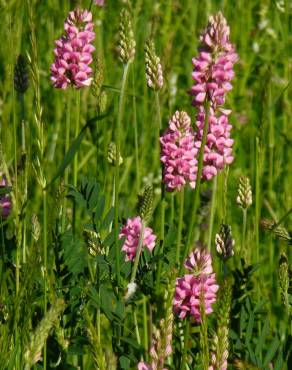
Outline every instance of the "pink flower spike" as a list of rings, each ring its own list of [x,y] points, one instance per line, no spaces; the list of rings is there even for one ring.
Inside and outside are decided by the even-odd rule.
[[[204,274],[197,276],[190,274],[188,274],[183,277],[176,280],[176,285],[175,294],[173,302],[173,311],[180,319],[184,319],[187,315],[193,318],[197,323],[201,323],[201,301],[202,299],[204,306],[206,316],[213,312],[212,306],[216,300],[216,294],[219,288],[219,287],[216,283],[215,274],[206,275]]]
[[[78,89],[85,86],[89,86],[92,81],[92,70],[89,66],[92,62],[93,59],[91,55],[95,49],[93,45],[89,44],[95,39],[95,34],[93,31],[92,14],[86,10],[77,9],[70,12],[65,22],[64,27],[65,32],[59,40],[55,41],[57,47],[54,51],[55,56],[55,60],[51,67],[51,80],[55,88],[65,89],[71,85]]]
[[[134,218],[127,220],[125,225],[121,229],[119,236],[119,238],[125,237],[125,241],[122,247],[122,251],[126,253],[125,261],[133,261],[136,255],[136,253],[138,246],[142,225],[141,220],[139,216]],[[146,227],[144,231],[144,236],[142,246],[144,248],[146,247],[151,253],[154,248],[156,237],[153,233],[153,229]]]
[[[195,183],[197,170],[197,163],[196,156],[198,151],[195,146],[194,135],[191,125],[190,117],[184,112],[177,111],[173,116],[169,122],[169,127],[161,137],[160,139],[161,147],[161,161],[164,166],[164,176],[163,180],[166,185],[166,190],[168,191],[181,190],[187,183],[191,188],[195,187]]]

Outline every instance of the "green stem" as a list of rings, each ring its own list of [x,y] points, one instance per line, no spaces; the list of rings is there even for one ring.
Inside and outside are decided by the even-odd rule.
[[[79,133],[80,129],[80,103],[81,97],[80,90],[78,90],[76,96],[76,112],[75,139],[76,139]],[[78,178],[78,153],[76,153],[74,159],[74,169],[73,180],[73,184],[76,188],[77,184]]]
[[[15,91],[13,88],[13,126],[14,148],[14,189],[15,189],[14,193],[14,197],[15,199],[14,204],[16,216],[16,228],[17,232],[16,241],[16,271],[15,269],[16,275],[15,277],[16,281],[16,293],[18,293],[19,289],[19,271],[20,267],[19,264],[20,264],[19,257],[20,253],[19,249],[18,226],[18,219],[19,215],[18,208],[18,171],[17,164],[18,166],[17,150],[17,146],[18,142],[17,137],[17,131],[16,112],[15,95]]]
[[[137,194],[139,193],[140,189],[140,174],[139,155],[139,148],[138,137],[137,118],[136,100],[135,87],[135,77],[134,68],[132,72],[133,77],[132,81],[133,91],[133,107],[134,123],[134,127],[135,147],[135,155],[136,175],[136,188]]]
[[[201,180],[203,167],[203,158],[206,141],[208,131],[209,127],[209,102],[205,106],[205,119],[203,133],[199,154],[198,167],[196,187],[194,193],[194,199],[192,203],[191,216],[188,232],[186,246],[184,250],[183,258],[182,258],[179,272],[179,276],[182,272],[184,267],[184,262],[189,253],[191,247],[193,236],[193,231],[195,219],[198,207],[199,207],[200,193]]]
[[[27,158],[26,145],[25,122],[25,112],[24,95],[20,93],[21,117],[21,126],[22,148],[22,155],[24,159],[24,163],[23,165],[24,169],[23,188],[23,200],[22,223],[22,262],[25,263],[26,261],[26,230],[27,232],[26,223],[26,214],[27,204],[28,182],[28,173],[27,162],[28,164]]]
[[[71,92],[69,89],[67,100],[66,117],[65,138],[65,154],[68,152],[70,144],[70,137],[71,109]],[[62,222],[62,230],[64,233],[66,226],[66,219],[67,203],[67,199],[68,198],[64,197],[63,207]],[[64,178],[65,186],[67,186],[69,181],[69,169],[67,168],[65,169]]]
[[[158,128],[159,132],[158,130],[158,135],[159,135],[162,128],[161,110],[160,105],[159,92],[157,91],[155,94],[155,98],[157,111],[157,116]]]
[[[180,257],[181,242],[182,236],[183,219],[184,207],[184,187],[183,187],[179,194],[179,214],[178,229],[177,240],[176,259],[176,263],[179,263]]]
[[[246,238],[246,234],[247,218],[247,209],[243,209],[243,218],[242,235],[241,251],[240,254],[241,258],[243,258],[243,254],[245,250]]]
[[[147,313],[147,299],[143,294],[143,334],[144,348],[146,354],[148,351],[148,330]]]
[[[182,357],[182,361],[181,366],[180,368],[183,370],[187,369],[187,357],[188,345],[190,330],[190,322],[191,321],[187,320],[184,332],[184,345]]]
[[[161,190],[160,213],[160,253],[163,254],[164,246],[165,230],[164,232],[165,226],[165,187],[163,181],[161,184]],[[156,139],[157,145],[157,153],[156,158],[159,157],[159,142],[160,134],[162,130],[162,125],[161,112],[159,96],[159,91],[155,92],[155,98],[157,114],[158,131]],[[158,293],[160,286],[160,279],[162,268],[162,260],[160,260],[158,264],[158,267],[156,283],[156,290]],[[163,166],[161,166],[161,175],[163,179]]]
[[[138,324],[137,317],[136,309],[133,306],[133,318],[134,322],[135,330],[137,341],[138,344],[141,345],[141,338],[140,336]]]
[[[209,353],[208,334],[208,328],[206,316],[205,311],[204,299],[201,299],[202,303],[201,304],[201,318],[202,322],[201,323],[200,334],[200,338],[202,350],[201,352],[202,354],[202,360],[203,368],[204,370],[208,370],[209,364]]]
[[[255,178],[255,232],[256,252],[256,263],[259,263],[259,232],[260,212],[260,178],[260,150],[259,139],[257,136],[256,140],[255,155],[256,163],[255,167],[256,171]]]
[[[217,185],[217,176],[215,176],[215,178],[213,180],[213,184],[212,199],[211,206],[210,219],[208,237],[208,242],[207,249],[210,253],[211,252],[211,248],[213,233],[214,219],[216,207],[216,203]]]
[[[47,311],[47,193],[45,189],[43,189],[43,257],[43,261],[44,267],[43,265],[44,271],[43,270],[44,277],[44,316],[46,315]],[[46,369],[47,348],[45,343],[44,347],[43,360],[43,368]]]
[[[225,223],[227,207],[227,200],[228,184],[229,166],[226,166],[224,170],[224,185],[223,202],[223,208],[222,223]]]
[[[76,139],[79,133],[80,129],[80,103],[81,97],[80,90],[78,90],[76,96],[76,114],[75,133],[75,139]],[[78,152],[76,152],[75,155],[73,165],[73,183],[74,187],[77,187],[78,181]],[[76,203],[74,200],[73,207],[73,225],[72,230],[73,228],[73,234],[75,234],[76,222]]]
[[[119,186],[120,182],[119,165],[119,161],[121,150],[120,133],[121,135],[121,124],[123,119],[125,99],[125,92],[129,67],[128,62],[124,67],[122,81],[120,96],[119,103],[117,124],[116,131],[116,150],[115,173],[115,186],[114,190],[115,198],[115,213],[114,217],[115,235],[115,248],[116,268],[116,272],[118,287],[120,283],[120,260],[119,237],[119,227],[118,223],[119,205]]]
[[[137,271],[139,261],[142,249],[144,236],[145,226],[145,222],[142,218],[141,223],[141,232],[139,238],[138,245],[134,262],[133,268],[132,270],[130,283],[134,283]]]

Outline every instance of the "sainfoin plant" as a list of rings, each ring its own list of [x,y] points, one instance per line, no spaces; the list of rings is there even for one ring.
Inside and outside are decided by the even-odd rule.
[[[276,1],[268,5],[258,0],[232,3],[181,1],[122,1],[86,0],[62,2],[55,0],[41,1],[1,2],[0,60],[0,197],[0,369],[161,370],[219,370],[258,369],[288,370],[292,361],[291,232],[291,163],[289,122],[291,97],[289,32],[290,8],[288,2]]]

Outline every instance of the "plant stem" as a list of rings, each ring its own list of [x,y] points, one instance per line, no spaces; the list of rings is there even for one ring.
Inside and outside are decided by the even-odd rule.
[[[208,329],[206,316],[205,312],[204,299],[202,299],[201,308],[201,317],[202,323],[201,321],[200,335],[200,339],[202,350],[202,360],[203,368],[204,370],[208,370],[209,364],[209,354],[208,335]]]
[[[188,367],[185,366],[187,365],[186,361],[187,359],[188,343],[190,331],[190,322],[191,321],[187,320],[184,332],[184,346],[183,350],[182,361],[180,369],[184,370]]]
[[[67,153],[70,145],[70,138],[71,108],[71,90],[68,91],[67,103],[66,114],[65,143],[65,154]],[[68,198],[64,197],[63,207],[62,222],[62,232],[64,232],[66,227],[66,219],[67,203],[67,199]],[[69,177],[69,170],[67,167],[65,170],[64,177],[64,181],[66,187],[68,185]]]
[[[178,229],[177,240],[176,259],[176,263],[179,263],[180,257],[181,242],[182,236],[183,217],[184,209],[184,187],[183,187],[179,194],[179,214]]]
[[[203,167],[203,158],[206,141],[208,131],[209,127],[209,102],[205,106],[205,120],[202,139],[199,154],[198,168],[196,186],[194,193],[194,199],[192,203],[191,216],[188,232],[186,246],[184,250],[183,258],[182,258],[180,266],[179,275],[182,273],[184,265],[184,261],[189,253],[192,242],[194,223],[198,207],[199,207],[200,193],[201,180]]]
[[[76,139],[79,133],[80,129],[80,103],[81,97],[80,90],[78,90],[76,94],[76,114],[75,133],[75,139]],[[76,152],[74,159],[74,165],[73,184],[75,186],[77,186],[78,176],[78,152]]]
[[[43,271],[44,277],[44,316],[46,315],[47,311],[47,193],[45,189],[43,189],[43,245],[44,273]],[[43,357],[43,368],[46,369],[46,361],[47,353],[46,342],[44,346]]]
[[[20,267],[19,265],[20,263],[19,258],[20,254],[19,247],[19,240],[18,235],[19,237],[18,228],[18,219],[19,215],[18,208],[18,170],[17,165],[18,167],[17,148],[18,141],[17,138],[17,131],[16,112],[15,95],[15,91],[13,88],[13,126],[14,148],[14,189],[15,189],[14,193],[15,203],[14,208],[15,206],[16,220],[16,231],[17,229],[16,236],[16,268],[15,272],[16,274],[15,278],[16,282],[16,293],[18,293],[19,289],[19,271]]]
[[[246,238],[246,233],[247,217],[247,209],[244,209],[242,210],[243,214],[243,219],[242,236],[241,250],[240,254],[241,258],[243,258],[243,254],[245,250]]]
[[[160,249],[160,253],[163,254],[165,233],[164,231],[165,227],[165,187],[163,181],[161,184],[161,190],[160,213],[160,246],[159,244]],[[159,157],[159,142],[160,134],[162,130],[162,125],[161,112],[159,96],[158,90],[155,94],[156,107],[157,111],[158,134],[156,139],[158,144],[156,157]],[[162,261],[160,260],[158,264],[157,278],[156,283],[156,290],[158,291],[160,287],[160,279],[162,267]],[[163,168],[161,165],[161,178],[163,178]]]
[[[20,98],[21,112],[21,132],[22,144],[23,168],[24,173],[23,186],[23,199],[22,222],[22,262],[25,263],[26,261],[26,215],[27,203],[28,181],[27,157],[26,146],[25,121],[25,112],[24,95],[20,93],[19,100]]]
[[[77,90],[76,97],[76,113],[75,134],[75,139],[77,138],[80,130],[80,103],[81,97],[80,90]],[[73,165],[73,183],[74,187],[77,187],[78,181],[78,152],[76,152],[75,155]],[[76,220],[76,203],[74,200],[73,205],[73,225],[72,223],[73,234],[75,234]]]
[[[255,172],[256,170],[255,177],[255,232],[256,252],[256,263],[259,263],[259,233],[260,211],[260,150],[259,139],[257,136],[255,144]]]
[[[132,77],[133,95],[133,103],[134,127],[135,147],[135,154],[136,174],[136,189],[138,195],[140,188],[140,175],[139,156],[139,150],[138,137],[137,118],[136,100],[135,89],[135,73],[133,68],[132,72],[133,78]]]
[[[141,338],[140,336],[138,324],[137,317],[136,309],[134,307],[133,310],[133,318],[134,322],[135,330],[137,341],[138,344],[141,345]]]
[[[146,354],[148,350],[148,331],[147,314],[147,300],[145,296],[143,294],[143,327],[144,349]]]
[[[211,252],[211,248],[213,232],[214,220],[215,213],[216,207],[216,203],[217,185],[217,176],[215,176],[213,180],[213,185],[212,198],[210,216],[209,230],[208,237],[208,243],[207,248],[208,252]]]
[[[139,261],[143,245],[144,234],[145,228],[145,222],[142,218],[141,223],[141,230],[139,238],[138,245],[135,258],[134,263],[132,270],[130,283],[134,283],[137,271]]]
[[[120,260],[119,237],[118,221],[119,207],[119,185],[120,181],[119,166],[119,161],[121,150],[121,140],[120,136],[121,130],[121,124],[123,119],[125,98],[125,92],[129,67],[128,62],[124,67],[122,81],[118,111],[118,115],[116,131],[116,150],[115,173],[115,185],[114,189],[115,199],[115,213],[114,217],[115,235],[115,248],[116,268],[116,272],[118,287],[120,283]]]
[[[222,223],[225,223],[227,208],[227,200],[228,184],[229,166],[226,166],[224,170],[224,183],[223,206],[223,210]]]

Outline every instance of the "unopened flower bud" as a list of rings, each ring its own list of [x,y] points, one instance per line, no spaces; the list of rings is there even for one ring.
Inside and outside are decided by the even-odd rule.
[[[146,186],[143,196],[140,197],[139,202],[139,215],[144,221],[148,221],[151,216],[152,212],[153,204],[153,187],[151,186]]]
[[[235,242],[233,238],[232,237],[231,227],[228,225],[222,224],[221,227],[220,231],[215,237],[216,251],[220,258],[225,261],[234,255],[234,246]]]
[[[252,205],[252,190],[250,185],[250,181],[248,177],[241,176],[239,180],[238,194],[237,199],[236,198],[237,203],[241,208],[246,209]]]
[[[117,157],[116,150],[116,144],[113,142],[112,141],[109,145],[108,150],[108,162],[114,166],[115,166],[116,162],[116,155]],[[119,155],[119,163],[118,161],[119,166],[122,165],[123,161],[123,159],[121,155]]]
[[[146,79],[148,87],[156,91],[161,89],[163,86],[163,76],[162,67],[160,62],[160,58],[156,55],[155,46],[153,40],[148,40],[146,43],[145,48],[145,52],[146,74]]]
[[[119,40],[118,49],[119,57],[121,61],[125,64],[133,62],[135,54],[135,50],[136,44],[132,27],[132,24],[129,12],[125,9],[123,9],[120,14]]]

